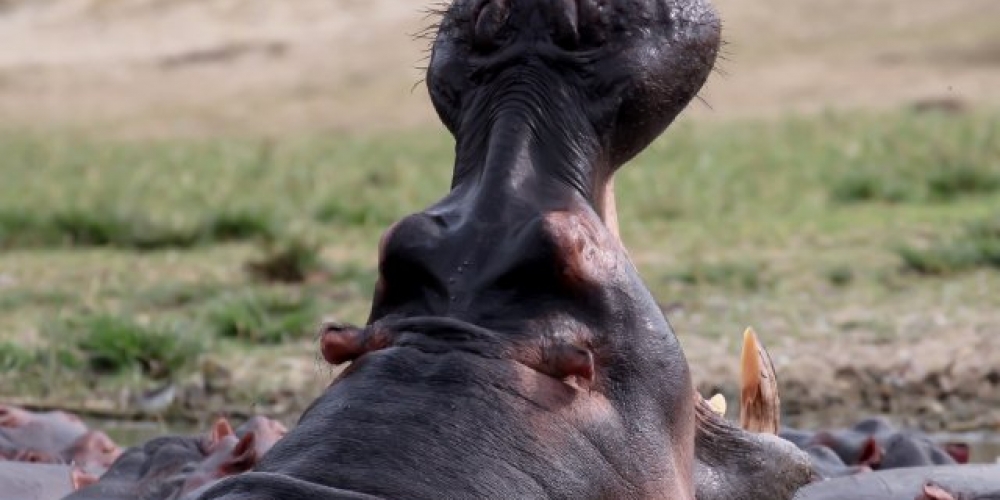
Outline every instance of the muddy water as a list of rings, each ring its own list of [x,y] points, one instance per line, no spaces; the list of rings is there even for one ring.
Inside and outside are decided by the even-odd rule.
[[[86,421],[89,428],[102,430],[123,448],[137,445],[156,437],[168,435],[197,435],[206,433],[209,427],[197,428],[192,426],[172,425],[162,425],[155,423],[133,422]]]
[[[176,426],[165,427],[154,423],[93,422],[87,422],[93,428],[102,429],[118,443],[124,447],[136,445],[158,436],[170,434],[193,435],[201,434],[207,431],[207,427],[202,429],[192,427]],[[940,442],[960,442],[969,443],[971,450],[970,463],[1000,463],[1000,433],[990,433],[978,432],[976,433],[950,434],[938,434],[931,437]]]

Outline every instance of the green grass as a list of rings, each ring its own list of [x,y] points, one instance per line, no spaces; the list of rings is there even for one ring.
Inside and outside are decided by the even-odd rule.
[[[205,345],[189,325],[175,323],[145,324],[133,319],[110,314],[100,314],[70,319],[61,324],[53,335],[59,338],[66,336],[75,339],[75,344],[91,370],[97,373],[119,374],[124,371],[137,371],[153,378],[163,378],[175,375],[194,361]]]
[[[320,243],[297,238],[290,238],[277,241],[268,241],[263,244],[263,255],[246,263],[245,269],[251,277],[267,282],[292,283],[301,283],[311,276],[327,271],[320,254],[322,247]]]
[[[103,208],[91,209],[67,208],[59,211],[46,213],[44,209],[33,211],[24,208],[0,212],[0,248],[69,246],[84,247],[112,247],[137,250],[183,249],[202,244],[230,242],[274,237],[275,232],[270,221],[264,216],[247,212],[224,212],[214,213],[194,224],[180,224],[165,222],[155,222],[152,217],[133,212],[117,211]]]
[[[927,247],[903,246],[897,250],[906,270],[925,275],[944,275],[981,268],[993,268],[1000,271],[1000,213],[997,216],[970,224],[957,235],[937,241]]]
[[[388,224],[439,199],[448,189],[454,147],[442,131],[414,131],[381,136],[322,136],[264,141],[245,138],[198,141],[120,141],[64,135],[0,135],[0,367],[2,392],[41,390],[50,379],[114,392],[113,373],[191,374],[192,344],[241,366],[272,359],[276,348],[315,353],[311,341],[322,316],[355,323],[365,322],[374,285],[377,241]],[[1000,113],[953,114],[930,113],[842,114],[713,124],[681,122],[618,174],[617,189],[622,234],[633,260],[659,300],[683,305],[684,314],[671,319],[681,335],[732,336],[751,323],[768,337],[869,333],[877,337],[911,335],[909,317],[958,310],[981,311],[950,319],[956,327],[998,326],[990,312],[1000,310],[1000,278],[990,244],[993,224],[958,230],[995,215],[1000,202]],[[51,335],[53,317],[78,321],[64,336]],[[900,273],[900,262],[911,269],[962,268],[966,272]],[[939,255],[927,254],[951,238],[965,242]],[[239,380],[243,384],[267,383],[264,373]]]
[[[672,280],[691,285],[705,285],[718,286],[749,291],[755,291],[767,284],[766,271],[761,264],[754,262],[723,262],[721,263],[697,263],[686,269],[668,273],[667,280]]]
[[[210,328],[217,336],[236,339],[257,344],[274,344],[315,335],[319,325],[319,316],[316,305],[312,300],[299,298],[283,294],[242,293],[223,297],[209,304],[206,319]]]

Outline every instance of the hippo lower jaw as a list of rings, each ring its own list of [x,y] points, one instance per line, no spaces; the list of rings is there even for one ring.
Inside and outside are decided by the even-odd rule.
[[[702,402],[697,404],[696,458],[694,475],[697,500],[790,500],[801,487],[812,482],[814,477],[808,457],[791,443],[771,434],[758,434],[747,432],[731,424],[717,415],[710,406]]]
[[[742,359],[741,404],[740,418],[742,429],[731,424],[720,415],[725,410],[716,408],[699,396],[694,401],[696,411],[695,464],[694,476],[697,500],[790,500],[801,487],[813,481],[816,477],[808,456],[793,444],[775,435],[779,427],[780,404],[778,396],[776,375],[771,359],[753,331],[748,329],[744,336]]]

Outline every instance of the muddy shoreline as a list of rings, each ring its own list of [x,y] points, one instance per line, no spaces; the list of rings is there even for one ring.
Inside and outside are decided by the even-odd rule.
[[[848,335],[816,341],[791,339],[783,341],[771,339],[769,347],[778,373],[785,424],[797,427],[813,428],[843,425],[869,415],[888,415],[900,425],[932,433],[985,431],[1000,432],[1000,336],[984,332],[928,338],[919,338],[883,344],[861,341]],[[682,338],[699,391],[705,394],[723,393],[732,402],[738,393],[738,357],[729,353],[733,339],[713,340]]]

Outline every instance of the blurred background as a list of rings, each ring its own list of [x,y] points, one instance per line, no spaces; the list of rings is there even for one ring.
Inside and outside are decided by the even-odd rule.
[[[389,223],[442,197],[448,188],[453,145],[432,111],[421,76],[429,42],[413,36],[435,21],[421,1],[381,0],[0,0],[0,400],[39,408],[60,406],[99,418],[159,418],[178,426],[196,424],[215,414],[269,413],[291,421],[329,382],[333,373],[317,356],[314,333],[321,318],[364,323],[373,287],[377,239]],[[1000,91],[1000,3],[996,0],[717,0],[727,42],[717,72],[675,126],[618,176],[623,239],[682,340],[702,391],[736,396],[738,349],[744,327],[753,325],[768,345],[778,367],[787,421],[796,425],[841,424],[876,412],[933,432],[1000,432]],[[166,404],[149,406],[150,392],[169,388]]]

